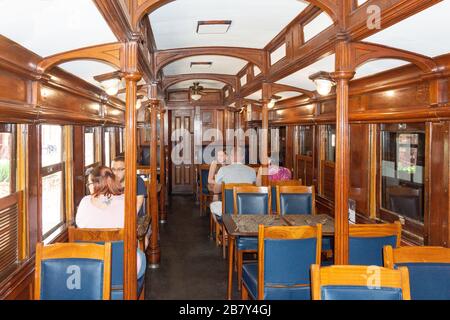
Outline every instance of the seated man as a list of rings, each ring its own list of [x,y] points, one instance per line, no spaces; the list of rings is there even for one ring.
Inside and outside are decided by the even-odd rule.
[[[242,164],[236,157],[236,153],[232,152],[230,156],[232,163],[231,165],[220,168],[216,176],[215,183],[216,181],[216,190],[221,189],[222,183],[228,184],[235,183],[247,183],[252,184],[256,182],[256,175],[255,170],[247,166]],[[222,213],[222,201],[217,201],[210,204],[210,208],[212,213],[221,217]]]

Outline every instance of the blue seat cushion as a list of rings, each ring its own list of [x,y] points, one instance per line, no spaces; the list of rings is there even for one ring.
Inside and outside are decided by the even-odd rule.
[[[238,214],[256,214],[267,215],[271,209],[271,205],[268,200],[270,196],[266,193],[238,193],[237,196],[237,202]]]
[[[322,239],[322,251],[333,251],[334,249],[334,237],[328,236],[323,236]]]
[[[450,264],[444,263],[403,263],[401,264],[397,264],[396,267],[403,266],[407,267],[409,272],[410,280],[411,300],[450,300]]]
[[[285,287],[281,288],[269,287],[265,287],[264,294],[264,299],[269,300],[311,300],[311,295],[310,288],[308,285],[303,287]],[[242,276],[243,282],[246,286],[248,290],[249,294],[253,299],[257,299],[258,263],[249,263],[243,265],[243,272]]]
[[[234,212],[234,203],[233,194],[233,190],[227,189],[229,190],[225,190],[225,195],[224,193],[225,201],[222,202],[225,204],[224,211],[222,211],[226,214],[233,214]]]
[[[388,236],[384,237],[349,237],[349,265],[370,265],[383,266],[383,247],[389,245],[396,249],[397,237],[395,236]]]
[[[244,250],[255,250],[255,252],[258,248],[258,238],[256,237],[238,237],[236,240],[236,246],[239,251]]]
[[[137,289],[138,287],[137,295],[139,296],[141,293],[143,289],[145,283],[146,261],[146,257],[144,253],[139,248],[137,252],[137,253],[140,257],[141,264],[139,270],[139,272],[137,276],[138,280]],[[111,300],[123,300],[123,283],[119,284],[117,284],[111,287]]]
[[[102,260],[86,259],[53,259],[43,260],[41,264],[41,300],[103,300],[103,282],[104,264]]]
[[[202,188],[202,193],[205,195],[209,195],[208,184],[209,170],[201,170]]]
[[[403,300],[402,296],[402,292],[400,288],[371,288],[359,286],[322,286],[321,290],[321,294],[322,300]]]
[[[242,281],[246,286],[248,290],[249,294],[253,299],[257,299],[257,294],[258,264],[256,263],[245,263],[247,264],[243,264]]]

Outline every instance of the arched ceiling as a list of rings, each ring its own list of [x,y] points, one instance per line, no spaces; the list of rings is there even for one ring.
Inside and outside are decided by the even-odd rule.
[[[67,51],[89,46],[115,42],[117,39],[105,21],[92,0],[78,0],[74,1],[60,0],[2,0],[0,4],[0,34],[18,43],[26,48],[43,57]]]
[[[157,49],[162,50],[177,48],[213,46],[226,46],[256,48],[262,49],[286,26],[307,7],[308,3],[304,1],[292,0],[206,0],[177,0],[163,6],[149,15],[149,17],[155,38]],[[209,21],[212,20],[232,20],[232,25],[226,34],[200,34],[196,33],[198,21]]]

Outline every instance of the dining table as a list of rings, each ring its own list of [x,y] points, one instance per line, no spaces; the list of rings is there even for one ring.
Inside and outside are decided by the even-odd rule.
[[[324,214],[312,215],[308,215],[304,214],[279,216],[280,215],[233,215],[225,214],[222,218],[223,224],[228,235],[228,275],[227,298],[228,300],[232,300],[233,263],[234,265],[234,250],[236,238],[241,237],[258,237],[258,231],[259,225],[270,226],[314,226],[318,224],[322,224],[322,236],[334,236],[334,221],[333,217]]]

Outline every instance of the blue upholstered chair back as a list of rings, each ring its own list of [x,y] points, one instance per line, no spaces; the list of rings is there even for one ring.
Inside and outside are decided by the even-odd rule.
[[[403,297],[401,288],[372,288],[365,286],[338,286],[335,285],[331,286],[321,286],[321,296],[322,300],[403,300]]]
[[[209,169],[202,169],[201,167],[200,171],[201,175],[202,188],[201,192],[204,194],[208,195],[209,194],[208,185]]]
[[[78,259],[53,259],[43,260],[41,264],[41,283],[40,296],[41,300],[103,300],[103,294],[104,263],[102,260],[84,259]]]
[[[450,263],[399,263],[395,265],[395,268],[404,266],[408,268],[410,277],[411,300],[450,300]]]
[[[383,247],[390,244],[393,248],[397,246],[397,236],[393,236],[375,237],[359,237],[349,236],[349,265],[370,265],[383,266]]]
[[[313,197],[311,193],[286,194],[281,193],[279,201],[280,201],[280,215],[299,214],[307,214],[309,215],[313,213]]]
[[[310,284],[310,269],[311,265],[316,263],[317,241],[315,237],[308,239],[289,239],[285,240],[275,239],[264,239],[264,272],[265,286],[270,285],[283,285]]]
[[[237,207],[237,214],[256,214],[267,215],[270,213],[271,205],[269,202],[269,193],[239,193],[236,195]]]
[[[224,207],[224,213],[227,214],[233,214],[234,210],[233,190],[234,189],[226,189],[223,201]]]

